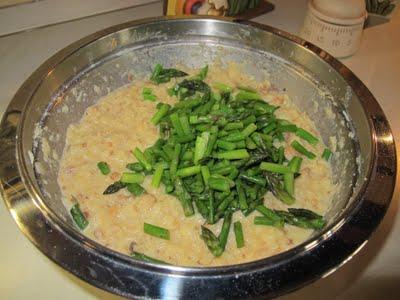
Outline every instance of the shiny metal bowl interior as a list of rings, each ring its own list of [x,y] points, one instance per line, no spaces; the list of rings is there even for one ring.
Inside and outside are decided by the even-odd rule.
[[[194,296],[198,295],[232,297],[239,297],[263,295],[273,296],[292,290],[325,274],[338,266],[362,245],[383,216],[390,199],[394,184],[395,168],[395,156],[393,140],[386,119],[371,94],[353,74],[337,61],[321,50],[303,41],[272,29],[253,24],[245,24],[209,19],[179,19],[175,20],[155,20],[120,25],[95,34],[63,50],[40,68],[21,89],[14,99],[3,122],[3,126],[18,125],[16,145],[18,170],[12,164],[8,166],[22,178],[23,184],[15,192],[19,197],[10,194],[4,186],[7,177],[2,169],[3,194],[10,209],[15,209],[17,221],[22,229],[43,252],[65,268],[93,284],[124,296]],[[223,66],[232,61],[240,63],[248,74],[259,80],[269,80],[273,86],[288,94],[298,107],[314,121],[326,145],[333,148],[332,139],[337,141],[337,150],[332,160],[333,180],[339,187],[330,210],[326,216],[329,222],[327,229],[316,233],[305,243],[282,254],[252,263],[234,266],[204,269],[158,266],[135,261],[87,239],[76,230],[63,204],[60,189],[57,183],[58,162],[64,148],[66,131],[69,124],[79,121],[87,107],[97,102],[101,97],[133,80],[145,77],[157,62],[169,66],[183,65],[196,68],[219,61]],[[377,201],[370,223],[353,240],[340,243],[342,249],[337,256],[322,262],[323,255],[329,255],[319,248],[323,244],[334,251],[332,236],[339,237],[342,229],[351,221],[356,221],[353,217],[366,203],[365,196],[368,189],[375,192],[385,187],[381,199]],[[378,163],[380,137],[386,137],[386,169],[378,188],[376,175]],[[279,274],[292,263],[301,261],[297,268],[305,264],[307,255],[318,255],[322,257],[315,260],[322,266],[307,265],[303,270],[296,269],[291,273]],[[24,214],[21,203],[34,203],[34,210]],[[43,155],[43,144],[49,144],[51,155]],[[380,118],[376,127],[375,116]],[[12,116],[15,111],[24,113]]]

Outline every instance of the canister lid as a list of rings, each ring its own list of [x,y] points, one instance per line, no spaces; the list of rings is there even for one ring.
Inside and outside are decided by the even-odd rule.
[[[366,6],[364,0],[310,0],[309,5],[310,9],[315,15],[324,20],[329,22],[338,24],[349,25],[364,22],[366,15]]]

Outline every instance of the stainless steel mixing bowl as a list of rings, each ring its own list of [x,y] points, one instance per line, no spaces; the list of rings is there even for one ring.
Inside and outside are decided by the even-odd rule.
[[[21,230],[42,252],[58,264],[89,283],[117,294],[129,297],[240,298],[259,296],[272,297],[294,290],[334,271],[362,247],[383,217],[391,199],[395,182],[396,162],[394,141],[387,121],[381,109],[369,91],[353,73],[324,51],[300,39],[272,28],[249,22],[234,22],[205,18],[199,19],[154,19],[128,23],[109,28],[82,39],[61,51],[44,63],[21,87],[10,104],[1,122],[0,167],[1,191],[7,206]],[[332,161],[334,183],[339,187],[327,216],[329,224],[323,231],[314,233],[306,242],[286,252],[250,263],[221,267],[196,268],[158,265],[137,261],[107,248],[85,237],[73,226],[70,216],[62,204],[60,190],[57,183],[58,159],[62,154],[67,126],[78,121],[87,107],[95,103],[102,96],[136,78],[147,76],[155,63],[159,62],[167,66],[183,65],[199,67],[217,60],[223,65],[233,61],[241,63],[246,72],[261,80],[268,79],[276,89],[284,89],[299,107],[314,120],[326,144],[337,149]],[[50,148],[50,154],[43,155],[43,146]]]

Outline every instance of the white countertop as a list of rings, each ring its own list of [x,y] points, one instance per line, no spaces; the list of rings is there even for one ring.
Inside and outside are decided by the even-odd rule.
[[[287,300],[318,299],[398,299],[398,285],[400,281],[400,219],[398,215],[399,184],[397,184],[394,198],[387,214],[379,228],[362,251],[343,267],[333,274],[281,299]],[[0,251],[0,298],[5,299],[108,299],[121,299],[91,286],[71,275],[53,263],[38,251],[18,229],[16,224],[2,202],[0,206],[0,235],[2,239]],[[162,3],[157,3],[85,19],[0,38],[0,113],[2,114],[17,89],[30,74],[45,60],[57,51],[80,38],[106,27],[134,19],[154,16],[162,14]],[[399,102],[400,88],[400,9],[398,9],[391,22],[365,30],[360,50],[352,57],[342,60],[367,86],[378,100],[390,122],[398,145],[400,134]],[[306,0],[291,1],[287,0],[276,0],[276,10],[255,20],[297,34],[302,22],[306,6]]]

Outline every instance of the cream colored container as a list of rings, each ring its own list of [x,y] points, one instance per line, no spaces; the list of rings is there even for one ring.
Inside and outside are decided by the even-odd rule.
[[[303,26],[300,32],[301,37],[315,44],[328,52],[337,58],[341,58],[353,55],[358,49],[361,42],[363,28],[367,14],[364,0],[309,0],[308,9]]]

